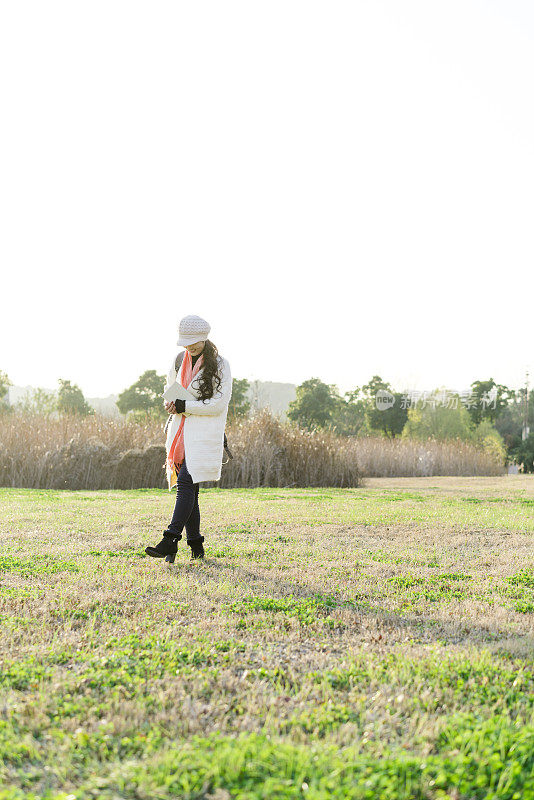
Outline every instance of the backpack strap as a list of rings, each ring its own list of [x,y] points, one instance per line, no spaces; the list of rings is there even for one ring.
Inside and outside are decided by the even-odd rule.
[[[223,448],[227,455],[229,460],[234,458],[228,446],[226,432],[224,432]],[[227,462],[222,462],[225,463],[229,463]]]
[[[185,351],[181,351],[176,357],[175,362],[175,369],[177,374],[183,361],[184,355],[185,355]]]

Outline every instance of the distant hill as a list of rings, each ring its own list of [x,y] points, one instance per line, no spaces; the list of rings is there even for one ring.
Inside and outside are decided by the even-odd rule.
[[[296,385],[288,383],[252,381],[248,393],[252,409],[270,408],[274,415],[285,417],[290,402],[296,398]]]
[[[8,389],[7,399],[10,405],[14,405],[16,403],[20,400],[24,399],[27,393],[33,393],[35,387],[29,386],[22,387],[16,386],[10,386]],[[46,391],[55,392],[55,390],[46,388]]]
[[[95,410],[104,415],[119,418],[121,415],[117,407],[116,402],[118,398],[118,395],[110,395],[105,398],[86,398],[87,401]]]
[[[270,408],[274,415],[285,417],[289,404],[296,396],[296,386],[288,383],[264,382],[256,380],[251,382],[248,394],[252,409]],[[107,416],[119,418],[121,415],[116,405],[118,395],[113,394],[103,398],[86,398],[87,402],[97,411]],[[36,389],[31,386],[9,386],[8,397],[9,404],[13,405],[24,398],[27,393],[32,394]],[[55,392],[53,388],[46,391]]]

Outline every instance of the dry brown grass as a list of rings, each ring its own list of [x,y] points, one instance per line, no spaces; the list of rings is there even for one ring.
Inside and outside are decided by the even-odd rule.
[[[0,486],[39,488],[105,488],[94,481],[80,480],[73,485],[72,481],[65,481],[73,467],[72,463],[62,465],[61,451],[69,455],[72,462],[80,462],[94,454],[95,449],[109,461],[133,449],[144,449],[152,445],[160,445],[162,438],[162,423],[150,422],[144,424],[115,420],[99,414],[85,417],[66,415],[55,417],[22,412],[0,415]],[[62,473],[55,476],[50,474],[54,469]],[[60,470],[63,465],[66,475]]]
[[[465,442],[414,441],[402,439],[390,440],[380,437],[355,438],[343,437],[329,431],[309,432],[289,423],[283,423],[264,409],[248,419],[228,424],[227,433],[234,459],[223,467],[220,484],[222,488],[265,486],[318,486],[357,487],[363,476],[501,475],[504,466],[483,450]],[[99,415],[84,418],[66,415],[56,418],[19,413],[0,416],[0,486],[81,489],[165,487],[164,462],[165,458],[163,424],[155,420],[142,424],[113,419]]]
[[[269,735],[277,748],[288,742],[307,751],[328,742],[340,750],[353,746],[374,766],[398,753],[422,760],[435,751],[445,726],[455,729],[463,713],[473,714],[473,733],[488,719],[508,720],[512,730],[520,730],[532,709],[534,616],[514,609],[519,593],[531,596],[533,590],[511,585],[508,579],[532,562],[532,508],[534,479],[522,475],[518,480],[489,478],[373,479],[358,489],[261,489],[241,491],[201,490],[201,516],[207,554],[204,564],[190,563],[184,541],[173,567],[144,557],[144,546],[155,541],[172,508],[172,496],[159,492],[44,492],[1,490],[5,513],[0,520],[0,548],[5,560],[0,588],[0,653],[3,673],[14,677],[1,699],[16,723],[8,742],[13,753],[23,735],[38,747],[38,755],[0,764],[5,785],[26,786],[20,763],[35,777],[32,791],[61,790],[82,797],[171,798],[164,788],[138,790],[128,771],[138,759],[143,768],[166,749],[178,754],[191,737]],[[153,732],[163,735],[155,751],[135,738]],[[108,780],[101,792],[86,789],[95,774]],[[168,665],[168,648],[178,648],[185,658]],[[493,518],[480,515],[483,503],[496,510]],[[516,505],[518,519],[508,513]]]
[[[290,424],[283,424],[264,409],[251,418],[240,422],[236,422],[228,428],[228,438],[234,458],[223,469],[220,483],[223,488],[237,487],[272,486],[278,487],[291,486],[323,486],[354,487],[359,485],[361,478],[357,456],[352,441],[328,431],[310,432]]]
[[[468,442],[447,440],[443,441],[429,440],[423,441],[400,438],[391,440],[380,437],[368,437],[356,440],[355,445],[359,464],[363,474],[369,477],[397,477],[447,475],[458,476],[502,475],[504,470],[503,464],[483,450]]]

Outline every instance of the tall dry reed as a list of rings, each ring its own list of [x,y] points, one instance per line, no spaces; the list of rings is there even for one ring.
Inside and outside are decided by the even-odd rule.
[[[399,438],[391,440],[378,436],[361,438],[353,440],[359,466],[364,476],[373,477],[401,477],[446,475],[453,476],[484,476],[501,475],[504,471],[504,465],[485,450],[470,443],[460,440],[420,440]]]
[[[328,431],[309,432],[289,423],[283,423],[263,409],[251,417],[240,422],[234,422],[228,429],[229,446],[234,456],[223,468],[220,485],[224,487],[255,486],[337,486],[341,487],[358,486],[362,480],[355,452],[350,440]]]
[[[362,476],[494,475],[503,474],[503,465],[480,448],[465,442],[418,441],[402,439],[390,440],[380,437],[353,438],[340,436],[329,431],[309,432],[274,417],[265,409],[245,420],[228,423],[227,434],[234,459],[223,466],[220,482],[204,484],[224,487],[285,486],[359,486]],[[86,418],[66,415],[54,418],[24,413],[0,414],[0,486],[81,489],[165,487],[163,426],[161,422],[131,423],[96,414]]]
[[[0,415],[0,486],[39,488],[106,488],[93,476],[92,480],[79,478],[80,467],[96,462],[95,452],[100,455],[100,462],[113,462],[132,450],[143,451],[151,445],[161,445],[163,433],[161,422],[133,423],[114,419],[98,414],[85,417],[67,414],[53,417],[23,412]]]

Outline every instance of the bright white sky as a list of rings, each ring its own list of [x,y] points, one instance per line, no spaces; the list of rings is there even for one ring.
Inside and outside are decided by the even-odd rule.
[[[0,136],[1,291],[0,322],[0,366],[15,384],[56,388],[59,376],[77,382],[88,397],[120,392],[148,368],[165,373],[176,351],[177,323],[184,314],[200,314],[212,324],[211,338],[230,362],[234,377],[299,383],[313,375],[346,391],[379,373],[397,389],[466,388],[473,380],[490,378],[514,387],[522,383],[526,366],[534,367],[532,323],[534,186],[534,4],[527,0],[348,0],[172,2],[19,0],[2,4],[0,14],[1,127]]]

